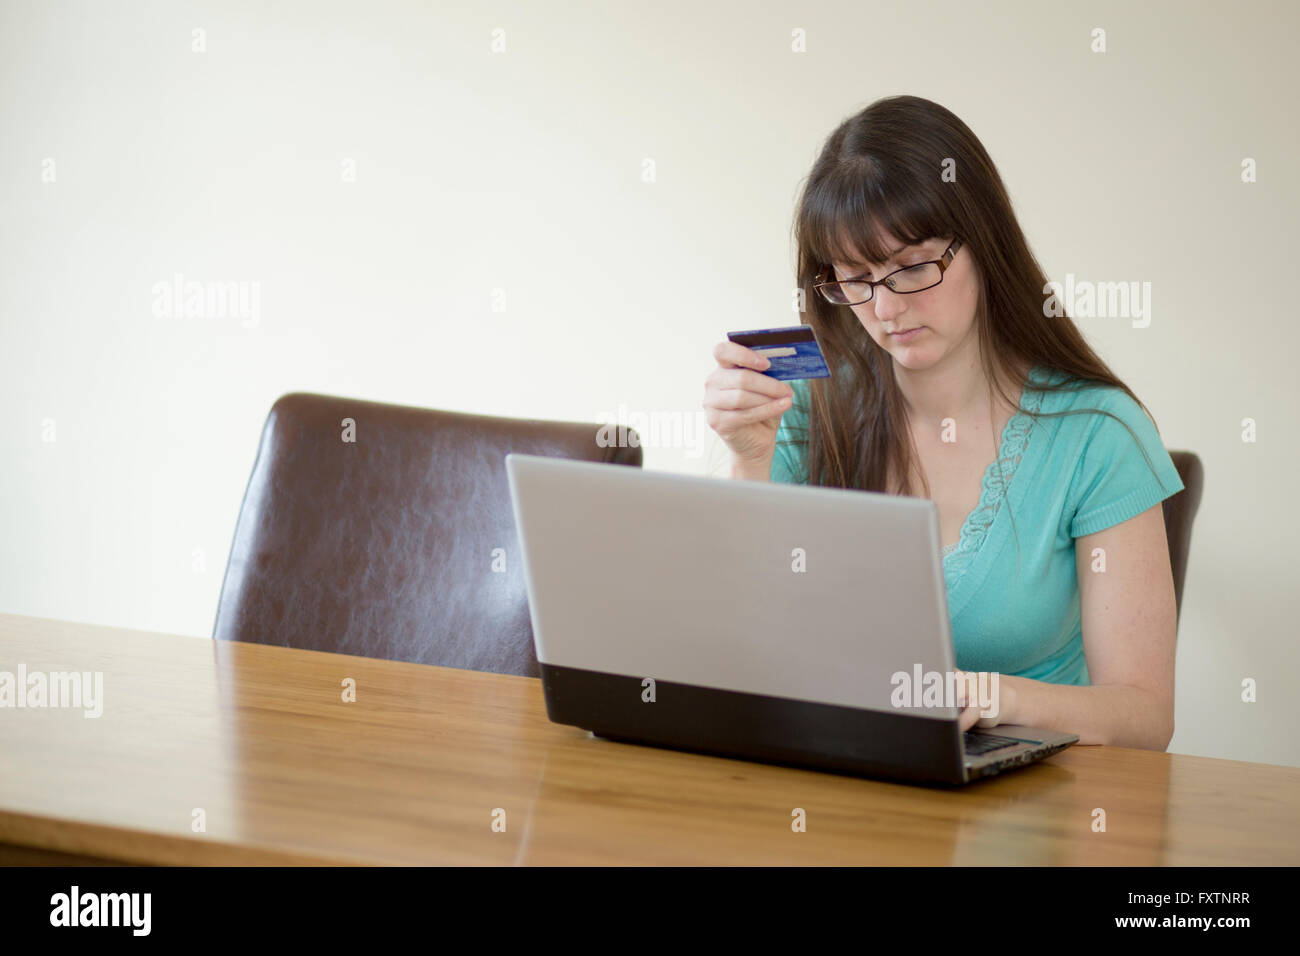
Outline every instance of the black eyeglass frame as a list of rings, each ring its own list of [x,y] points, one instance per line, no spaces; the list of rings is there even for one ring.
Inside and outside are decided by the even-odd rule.
[[[832,280],[828,278],[833,272],[833,265],[827,265],[817,275],[814,287],[828,303],[838,306],[850,306],[869,302],[874,296],[874,287],[884,284],[897,294],[913,294],[931,289],[942,283],[944,274],[962,245],[961,237],[955,237],[939,259],[916,263],[897,269],[878,280],[857,279],[843,280]],[[939,281],[925,288],[899,292],[890,283],[890,279],[899,273],[931,264],[939,265],[940,272]],[[826,286],[843,284],[849,282],[866,283],[869,288],[868,298],[854,302],[836,302],[830,299],[825,289]]]

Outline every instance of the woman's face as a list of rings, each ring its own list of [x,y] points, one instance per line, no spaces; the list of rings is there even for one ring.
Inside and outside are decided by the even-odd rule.
[[[978,275],[968,248],[962,243],[937,286],[910,294],[897,293],[882,285],[876,286],[870,301],[850,307],[869,335],[903,367],[915,370],[933,367],[947,355],[975,345],[974,324],[979,292]],[[864,278],[879,279],[895,270],[929,260],[939,260],[951,242],[950,238],[938,238],[903,248],[904,243],[885,233],[885,248],[899,251],[886,263],[832,263],[838,279]]]

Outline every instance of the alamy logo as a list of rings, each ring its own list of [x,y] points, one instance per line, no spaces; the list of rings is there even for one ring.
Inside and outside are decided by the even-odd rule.
[[[927,708],[948,708],[966,706],[979,706],[981,718],[995,718],[999,716],[999,672],[953,672],[923,671],[922,666],[918,663],[913,665],[913,672],[897,671],[891,677],[891,706],[902,709]]]
[[[84,718],[99,718],[103,711],[103,672],[56,672],[28,671],[25,664],[19,663],[17,672],[0,671],[0,708],[84,708]]]
[[[152,312],[157,318],[179,319],[238,319],[243,328],[255,328],[260,322],[260,282],[238,281],[186,281],[182,273],[176,273],[170,282],[160,280],[152,288]]]
[[[1068,313],[1073,318],[1131,318],[1133,328],[1147,328],[1151,321],[1151,282],[1124,281],[1096,282],[1085,280],[1076,281],[1074,273],[1068,273],[1064,284],[1050,280],[1043,288],[1044,301],[1043,314],[1048,317],[1059,317]]]
[[[704,412],[690,412],[670,410],[629,410],[628,406],[620,403],[616,412],[603,411],[597,415],[597,422],[601,427],[597,430],[596,442],[599,447],[647,447],[684,449],[687,458],[697,458],[703,454],[707,420]]]
[[[57,927],[131,927],[135,936],[148,936],[151,929],[151,893],[81,893],[77,885],[72,885],[70,893],[56,893],[51,898],[50,925]]]

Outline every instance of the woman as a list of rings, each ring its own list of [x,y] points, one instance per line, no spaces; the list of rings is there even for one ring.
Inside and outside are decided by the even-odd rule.
[[[750,349],[724,341],[713,350],[718,365],[705,382],[708,422],[730,448],[732,478],[791,482],[931,497],[938,507],[956,663],[963,671],[999,672],[1000,714],[983,720],[973,704],[961,710],[962,727],[1018,724],[1079,734],[1080,742],[1165,750],[1173,733],[1176,604],[1161,502],[1184,487],[1143,405],[1094,352],[1058,303],[1048,302],[1048,280],[1029,248],[999,175],[982,144],[959,118],[934,102],[903,95],[876,102],[833,131],[804,186],[795,221],[798,282],[833,377],[786,384],[760,374],[769,362]]]

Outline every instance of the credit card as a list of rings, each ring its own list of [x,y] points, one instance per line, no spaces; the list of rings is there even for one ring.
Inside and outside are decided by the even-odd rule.
[[[728,339],[767,357],[771,363],[770,367],[760,373],[782,381],[831,377],[819,343],[811,326],[798,325],[789,327],[731,332],[727,333]]]

